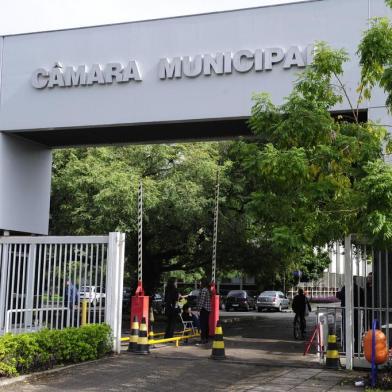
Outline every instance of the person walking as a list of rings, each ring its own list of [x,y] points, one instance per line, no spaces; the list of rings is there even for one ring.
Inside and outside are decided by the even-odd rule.
[[[174,277],[169,278],[165,293],[165,314],[167,318],[167,324],[164,338],[172,338],[174,335],[174,331],[176,323],[177,318],[180,311],[178,304],[178,302],[180,295],[177,289],[177,282]]]
[[[200,322],[201,338],[199,344],[204,344],[208,343],[209,333],[209,317],[211,310],[211,296],[209,288],[209,283],[207,279],[203,279],[201,286],[202,288],[198,300],[197,309],[200,313],[199,322]]]
[[[294,324],[295,325],[299,319],[302,338],[305,338],[306,326],[306,320],[305,318],[307,313],[311,311],[311,307],[309,302],[307,298],[304,294],[303,288],[299,288],[298,290],[298,294],[294,297],[292,305],[292,309],[295,313]]]

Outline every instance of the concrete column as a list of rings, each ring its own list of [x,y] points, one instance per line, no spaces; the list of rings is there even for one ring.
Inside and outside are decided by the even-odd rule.
[[[37,234],[48,234],[52,155],[51,150],[39,144],[22,139],[18,137],[0,132],[0,231],[14,231]]]

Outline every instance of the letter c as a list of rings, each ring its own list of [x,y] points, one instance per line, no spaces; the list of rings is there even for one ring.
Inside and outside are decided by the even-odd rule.
[[[37,68],[33,73],[31,80],[32,86],[37,89],[42,89],[46,87],[48,83],[48,75],[49,77],[48,71],[42,68]]]
[[[254,64],[254,56],[252,52],[248,50],[241,50],[237,52],[236,52],[233,57],[233,66],[236,71],[239,72],[243,73],[248,72],[253,68]]]

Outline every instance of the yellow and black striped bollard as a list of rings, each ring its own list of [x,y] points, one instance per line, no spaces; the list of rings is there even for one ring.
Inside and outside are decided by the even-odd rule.
[[[139,335],[137,343],[136,354],[150,354],[149,348],[148,335],[146,321],[145,317],[143,317],[139,328]]]
[[[340,365],[339,351],[338,350],[336,333],[335,335],[334,332],[330,332],[328,336],[327,350],[326,357],[326,367],[332,369],[339,369]]]
[[[218,319],[217,324],[215,330],[215,334],[212,349],[211,359],[220,360],[226,359],[224,344],[224,340],[223,333],[220,321]]]
[[[139,325],[137,316],[135,316],[131,326],[131,334],[129,339],[128,352],[136,352],[137,345],[139,333]]]

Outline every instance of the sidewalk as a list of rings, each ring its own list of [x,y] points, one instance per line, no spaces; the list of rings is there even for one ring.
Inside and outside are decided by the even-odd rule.
[[[310,392],[339,391],[360,391],[364,388],[354,388],[354,380],[358,379],[358,374],[338,371],[292,367],[259,366],[255,365],[231,363],[224,361],[216,361],[206,358],[178,359],[159,356],[159,351],[155,350],[150,356],[140,356],[129,353],[124,353],[119,356],[108,358],[90,363],[86,363],[55,373],[43,375],[36,379],[31,379],[25,382],[2,387],[2,392],[54,392],[65,391],[69,392],[138,391],[164,392],[175,391],[190,391],[194,392],[219,391],[237,392],[276,391]]]

